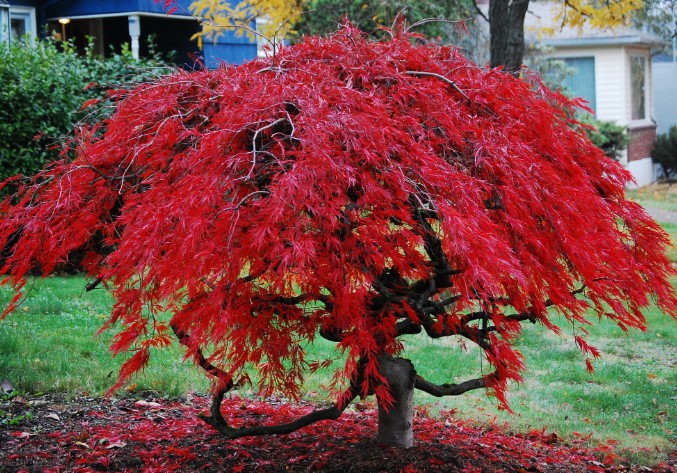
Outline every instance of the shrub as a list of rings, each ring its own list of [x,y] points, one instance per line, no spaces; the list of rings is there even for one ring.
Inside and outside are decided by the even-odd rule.
[[[665,179],[673,179],[677,174],[677,126],[671,126],[667,133],[659,134],[656,138],[652,151],[652,156],[655,162],[659,164]]]
[[[79,109],[86,100],[103,96],[106,89],[129,83],[137,83],[156,75],[157,67],[164,65],[157,55],[150,59],[134,60],[127,48],[107,59],[91,54],[91,47],[86,49],[84,55],[79,55],[71,43],[61,43],[48,39],[31,44],[27,41],[20,41],[7,44],[0,41],[0,146],[0,180],[18,174],[30,176],[59,155],[59,142],[61,137],[69,133],[75,123],[85,115]]]
[[[585,129],[589,139],[609,157],[618,161],[622,156],[623,151],[627,148],[629,142],[629,138],[626,127],[616,124],[615,122],[598,120],[592,117],[583,120],[594,128]]]

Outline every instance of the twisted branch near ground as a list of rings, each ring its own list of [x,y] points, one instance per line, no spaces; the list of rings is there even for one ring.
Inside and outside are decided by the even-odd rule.
[[[344,394],[341,399],[345,400],[340,404],[337,403],[330,407],[325,409],[319,409],[288,423],[272,425],[260,425],[248,427],[236,428],[229,426],[221,414],[219,407],[223,399],[225,391],[221,390],[216,394],[213,400],[211,410],[211,416],[200,415],[201,419],[216,429],[228,439],[233,439],[246,436],[275,435],[281,435],[288,434],[314,423],[324,420],[334,420],[338,419],[350,403],[358,394],[358,390],[356,386],[351,386]]]

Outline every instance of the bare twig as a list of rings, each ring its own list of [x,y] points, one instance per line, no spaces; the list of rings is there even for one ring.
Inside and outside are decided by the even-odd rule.
[[[481,9],[480,9],[476,0],[473,0],[472,3],[475,10],[477,14],[490,24],[490,20],[489,19]]]
[[[463,23],[471,19],[465,20],[453,20],[446,18],[427,18],[415,22],[405,29],[405,33],[407,33],[411,30],[421,25],[433,22],[441,22],[451,24]]]
[[[404,73],[408,75],[417,76],[424,76],[434,77],[439,79],[449,84],[450,85],[463,96],[466,100],[470,101],[470,99],[456,84],[456,83],[442,75],[437,73],[421,71],[405,71]]]

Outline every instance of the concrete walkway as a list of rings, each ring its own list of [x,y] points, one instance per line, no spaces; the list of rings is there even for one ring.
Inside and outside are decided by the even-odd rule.
[[[658,222],[670,223],[677,224],[677,212],[674,212],[661,209],[645,208],[646,211]]]

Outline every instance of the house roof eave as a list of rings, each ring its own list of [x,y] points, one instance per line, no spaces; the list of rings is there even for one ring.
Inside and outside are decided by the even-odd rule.
[[[64,0],[48,0],[43,4],[42,3],[41,8],[45,9],[46,8],[53,6],[53,5],[62,1]]]
[[[602,46],[644,46],[652,48],[664,45],[664,42],[652,37],[648,37],[641,34],[636,35],[601,37],[589,37],[567,38],[552,38],[544,39],[538,42],[553,48],[570,47],[590,48]]]
[[[78,15],[68,16],[69,19],[74,20],[82,20],[100,18],[127,17],[133,15],[143,17],[152,17],[173,20],[189,20],[198,21],[195,17],[185,14],[174,14],[170,15],[150,12],[136,11],[108,13],[85,15]],[[45,21],[57,21],[60,17],[47,17]]]

